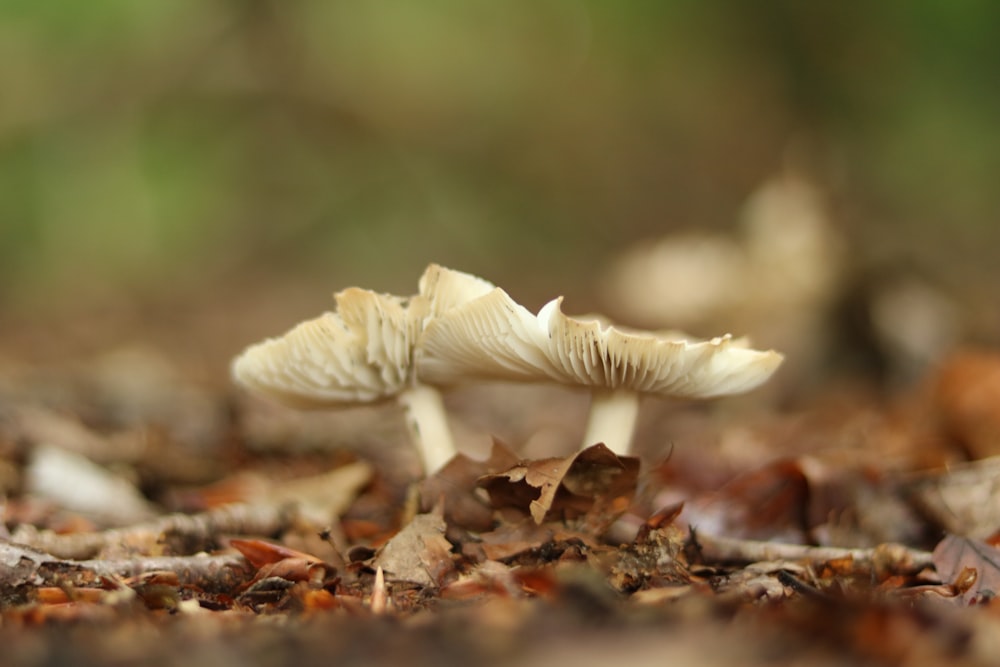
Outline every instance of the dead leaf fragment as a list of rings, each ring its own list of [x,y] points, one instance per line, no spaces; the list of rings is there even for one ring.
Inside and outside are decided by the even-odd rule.
[[[375,556],[372,567],[383,569],[387,580],[411,582],[426,587],[438,586],[443,575],[452,569],[451,553],[451,545],[445,537],[446,524],[441,514],[434,513],[416,515],[411,522],[384,545]]]
[[[231,539],[229,544],[238,551],[255,567],[259,568],[269,564],[273,564],[289,558],[295,558],[321,562],[318,558],[281,545],[258,539]]]
[[[631,593],[642,589],[669,586],[685,586],[691,581],[684,552],[686,533],[673,522],[681,512],[682,506],[673,506],[651,516],[640,529],[634,542],[618,551],[611,566],[609,583],[617,590]]]
[[[962,600],[967,604],[985,601],[995,597],[1000,588],[1000,549],[970,538],[950,535],[938,544],[933,553],[933,561],[938,574],[944,582],[952,584],[958,591],[962,591]],[[975,571],[976,577],[972,576],[970,569]]]
[[[480,535],[480,542],[477,546],[481,549],[485,557],[491,561],[502,561],[552,541],[554,536],[549,526],[541,527],[525,519],[520,523],[500,526],[495,530]]]
[[[1000,457],[989,458],[953,466],[948,469],[923,473],[909,481],[903,487],[903,491],[911,502],[917,506],[923,515],[948,532],[978,539],[985,539],[1000,529]]]
[[[493,523],[493,510],[477,493],[482,493],[476,486],[476,481],[486,475],[510,468],[517,463],[517,456],[502,442],[495,440],[488,460],[478,461],[461,454],[457,455],[440,470],[420,482],[419,489],[422,510],[428,512],[438,503],[443,501],[444,514],[448,524],[479,532],[489,530]]]
[[[496,507],[512,507],[528,511],[537,524],[555,516],[571,520],[589,514],[607,524],[626,509],[636,489],[639,467],[639,458],[616,455],[603,444],[596,444],[570,457],[521,462],[501,473],[484,476],[479,483],[489,494],[492,504]]]
[[[803,542],[809,538],[806,531],[810,492],[809,481],[799,462],[792,460],[780,460],[737,476],[719,488],[698,496],[685,503],[684,516],[687,523],[705,532],[749,539],[780,540]]]
[[[278,504],[295,503],[306,518],[321,526],[329,524],[345,512],[363,487],[371,481],[373,474],[373,466],[363,461],[356,461],[319,475],[287,481],[279,486],[274,484],[263,502]]]

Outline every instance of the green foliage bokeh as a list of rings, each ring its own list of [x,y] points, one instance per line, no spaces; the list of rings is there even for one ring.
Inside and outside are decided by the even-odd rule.
[[[1000,23],[997,3],[799,3],[785,2],[544,0],[532,3],[496,3],[483,0],[361,3],[314,0],[100,0],[93,2],[0,0],[0,300],[117,288],[163,291],[274,273],[322,276],[326,288],[348,283],[397,288],[396,276],[415,276],[429,260],[445,262],[501,280],[562,279],[587,281],[617,248],[684,226],[724,227],[753,188],[780,168],[791,147],[804,146],[825,179],[847,191],[860,241],[976,254],[996,240],[1000,192],[992,183],[1000,169],[1000,91],[995,72],[1000,46],[990,29]]]

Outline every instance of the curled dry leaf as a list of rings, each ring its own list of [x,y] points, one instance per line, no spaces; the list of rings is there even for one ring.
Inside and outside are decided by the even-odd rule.
[[[600,524],[607,524],[626,509],[636,489],[640,459],[615,454],[602,444],[597,444],[569,457],[522,462],[500,473],[484,476],[479,483],[489,494],[494,507],[512,507],[528,511],[537,524],[555,516],[572,520],[588,514]]]
[[[238,551],[255,567],[259,568],[269,564],[273,564],[291,558],[310,560],[316,563],[322,562],[317,557],[277,544],[258,539],[231,539],[228,544]]]
[[[336,568],[316,557],[281,545],[257,539],[232,539],[229,544],[241,553],[258,571],[254,579],[254,583],[268,578],[275,577],[289,581],[309,581],[319,583],[335,573]]]
[[[419,486],[422,511],[428,512],[440,503],[443,507],[444,515],[448,525],[481,532],[490,529],[493,523],[493,510],[477,493],[476,481],[486,475],[507,469],[516,464],[518,459],[515,453],[500,441],[494,440],[490,456],[486,461],[478,461],[460,454],[455,457],[438,472],[422,480]]]

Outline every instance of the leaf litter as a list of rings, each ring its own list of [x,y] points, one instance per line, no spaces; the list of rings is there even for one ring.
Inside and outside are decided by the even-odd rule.
[[[344,444],[333,431],[324,443],[307,415],[275,425],[240,414],[255,404],[239,396],[177,386],[149,402],[129,400],[119,416],[114,399],[95,405],[78,373],[56,405],[33,384],[6,384],[0,414],[0,481],[5,499],[0,530],[0,638],[24,664],[46,664],[60,650],[47,639],[61,632],[84,664],[157,653],[144,639],[164,636],[205,660],[219,651],[252,662],[291,632],[298,642],[282,658],[311,655],[411,660],[411,664],[536,662],[558,648],[567,656],[583,645],[603,662],[631,655],[699,656],[703,664],[733,664],[725,645],[737,640],[745,665],[793,657],[801,664],[978,664],[997,647],[995,596],[1000,586],[995,459],[988,457],[997,408],[969,397],[955,375],[974,373],[964,355],[915,390],[881,403],[820,399],[796,415],[771,414],[737,424],[696,407],[682,415],[687,428],[699,430],[699,452],[677,440],[662,448],[667,458],[618,456],[600,444],[568,455],[523,459],[515,448],[496,441],[486,460],[459,455],[431,477],[415,481],[408,459],[393,465],[392,437],[377,438],[375,451]],[[40,453],[60,462],[60,475],[92,478],[95,467],[107,472],[84,500],[38,482]],[[199,399],[231,406],[231,414],[196,407],[197,430],[162,424],[164,401],[179,401],[167,411],[174,420]],[[752,460],[728,445],[747,439],[768,445]],[[157,664],[180,664],[183,655],[167,652]]]

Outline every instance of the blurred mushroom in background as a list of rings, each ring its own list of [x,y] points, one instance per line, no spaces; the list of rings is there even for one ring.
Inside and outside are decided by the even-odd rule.
[[[964,335],[965,313],[959,300],[937,279],[909,263],[879,265],[872,270],[861,272],[844,288],[831,318],[836,325],[839,347],[831,353],[843,367],[875,378],[888,388],[906,387],[925,377],[929,370],[943,362],[961,343]]]
[[[604,283],[604,300],[617,318],[650,327],[677,328],[696,333],[726,331],[750,337],[755,345],[783,350],[787,358],[783,382],[797,384],[817,369],[828,346],[827,315],[838,296],[845,271],[845,241],[829,215],[822,193],[803,177],[790,170],[764,183],[746,202],[737,234],[691,232],[641,244],[625,252],[612,266]]]
[[[746,202],[735,234],[689,232],[647,242],[626,251],[612,264],[604,282],[603,300],[615,318],[648,327],[677,328],[696,333],[725,331],[749,337],[757,347],[782,349],[786,356],[786,366],[776,386],[784,396],[817,386],[831,375],[857,375],[897,385],[912,382],[949,351],[961,336],[961,310],[946,290],[915,268],[889,270],[886,263],[849,247],[846,235],[834,220],[823,192],[791,168],[761,185]]]

